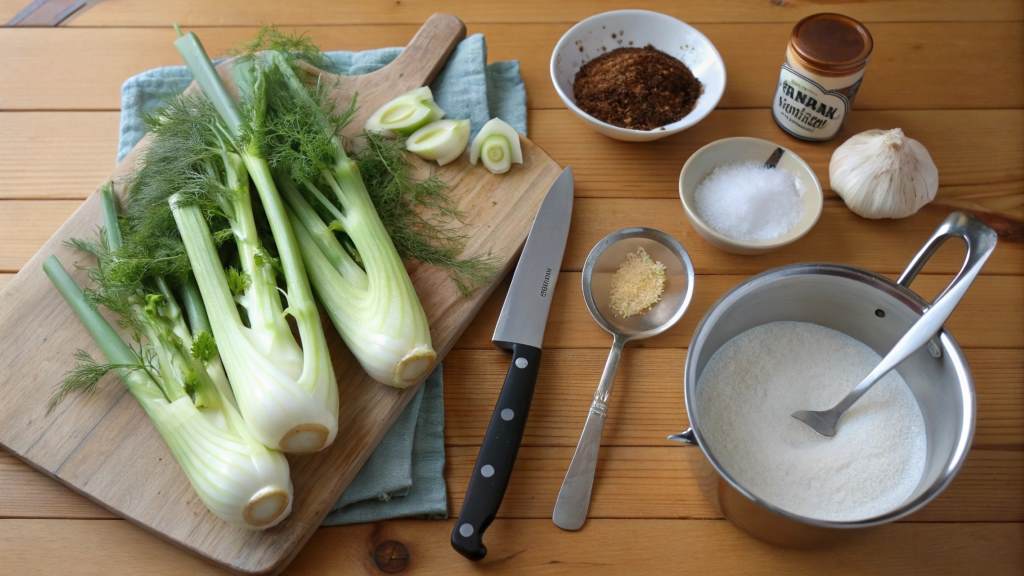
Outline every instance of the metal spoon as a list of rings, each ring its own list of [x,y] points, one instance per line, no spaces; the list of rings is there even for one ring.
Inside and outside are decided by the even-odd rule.
[[[584,299],[594,320],[613,337],[613,343],[578,444],[555,503],[552,519],[557,526],[566,530],[578,530],[584,525],[587,516],[608,402],[620,356],[627,342],[657,335],[674,325],[683,315],[692,297],[695,270],[686,251],[674,238],[656,229],[633,227],[611,233],[596,244],[587,257],[582,274],[582,284]],[[629,253],[634,251],[641,246],[652,259],[666,265],[666,286],[661,299],[649,312],[622,319],[612,311],[609,300],[611,277]]]
[[[994,232],[964,216],[960,219],[947,219],[934,234],[938,237],[946,238],[961,234],[968,238],[977,238],[977,242],[967,242],[967,262],[954,279],[925,312],[898,341],[873,370],[850,392],[831,409],[820,411],[796,411],[791,416],[806,424],[818,433],[827,437],[835,436],[838,422],[845,412],[863,396],[874,384],[925,344],[939,331],[960,301],[990,255],[995,245],[996,237]],[[941,245],[930,241],[917,255],[905,275],[916,275],[924,261]],[[969,228],[979,228],[972,233]]]
[[[770,156],[765,162],[763,166],[768,169],[775,169],[785,152],[784,148],[777,147]]]

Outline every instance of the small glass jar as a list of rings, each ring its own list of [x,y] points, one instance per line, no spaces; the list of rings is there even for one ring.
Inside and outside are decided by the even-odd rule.
[[[850,111],[853,101],[860,86],[868,60],[873,48],[873,39],[866,27],[857,20],[841,14],[823,13],[809,16],[799,21],[794,28],[789,41],[772,107],[774,119],[781,129],[796,138],[811,141],[828,141],[838,133]]]

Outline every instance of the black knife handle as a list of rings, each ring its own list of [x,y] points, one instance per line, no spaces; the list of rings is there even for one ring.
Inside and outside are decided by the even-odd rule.
[[[496,404],[474,467],[459,517],[453,529],[451,542],[454,549],[471,560],[481,560],[488,551],[482,541],[483,534],[494,519],[502,501],[523,435],[538,373],[541,349],[515,343],[512,348],[512,361],[499,397]]]

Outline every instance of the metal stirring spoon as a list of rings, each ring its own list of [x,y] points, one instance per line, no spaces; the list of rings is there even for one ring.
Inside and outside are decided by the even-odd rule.
[[[627,342],[651,337],[668,329],[682,317],[692,297],[695,270],[686,251],[674,238],[656,229],[635,227],[622,229],[608,235],[596,244],[587,257],[582,274],[583,295],[588,308],[595,321],[613,336],[613,343],[579,441],[558,495],[552,515],[553,522],[563,530],[579,530],[587,517],[608,402],[622,350]],[[612,311],[609,300],[611,278],[628,253],[633,252],[641,246],[652,259],[666,265],[666,285],[661,300],[647,313],[621,319]]]
[[[945,238],[962,235],[967,240],[967,260],[959,273],[927,310],[897,342],[873,370],[842,399],[830,409],[821,411],[796,411],[791,416],[804,423],[823,436],[834,437],[838,423],[843,414],[865,394],[874,384],[929,341],[942,327],[964,295],[995,247],[996,237],[994,232],[986,228],[982,230],[976,222],[967,220],[965,216],[963,220],[948,220],[936,231],[934,236]],[[941,245],[930,241],[917,255],[905,275],[916,275],[924,261]]]

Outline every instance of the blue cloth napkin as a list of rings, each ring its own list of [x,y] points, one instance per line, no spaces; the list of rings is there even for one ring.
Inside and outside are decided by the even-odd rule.
[[[444,460],[444,412],[442,370],[439,366],[420,389],[324,521],[325,525],[349,524],[412,516],[443,518],[447,515],[446,491],[443,474]],[[474,134],[491,116],[501,117],[522,133],[526,133],[526,96],[517,61],[487,64],[485,39],[479,34],[468,37],[459,44],[432,85],[435,99],[451,118],[470,118]],[[119,162],[146,133],[144,115],[158,109],[170,98],[184,90],[192,78],[184,65],[150,70],[129,78],[123,85],[118,154]],[[389,63],[402,51],[399,47],[360,52],[327,52],[333,73],[353,75],[371,72]]]

